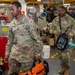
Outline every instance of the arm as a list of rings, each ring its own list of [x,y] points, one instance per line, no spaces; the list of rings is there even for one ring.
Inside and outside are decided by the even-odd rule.
[[[9,57],[9,55],[11,51],[11,49],[13,45],[13,39],[14,39],[11,28],[9,30],[8,38],[8,42],[6,46],[5,56],[4,61],[7,62]]]
[[[74,36],[75,34],[75,20],[73,19],[72,18],[71,25],[72,25],[71,28],[70,27],[67,33],[69,37],[69,40],[72,41],[73,34]]]
[[[12,29],[10,27],[8,37],[8,42],[6,46],[6,51],[5,55],[8,56],[9,56],[9,55],[11,51],[11,47],[12,49],[14,37],[12,33]]]
[[[34,41],[35,49],[35,55],[36,57],[40,56],[43,48],[43,44],[39,33],[37,30],[38,28],[36,24],[30,19],[29,22],[29,29],[31,37]]]
[[[50,29],[51,33],[56,34],[61,33],[60,26],[59,25],[59,21],[56,20],[59,18],[55,18],[52,22],[52,26],[51,24]]]

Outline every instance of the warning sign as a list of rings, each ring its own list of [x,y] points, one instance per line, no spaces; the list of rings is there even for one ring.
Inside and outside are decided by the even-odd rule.
[[[8,28],[2,28],[2,32],[7,32],[8,30]]]

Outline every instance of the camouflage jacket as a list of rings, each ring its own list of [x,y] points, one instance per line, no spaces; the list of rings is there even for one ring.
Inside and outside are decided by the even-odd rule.
[[[32,19],[24,15],[23,15],[21,19],[18,20],[14,18],[12,22],[9,24],[11,24],[9,29],[8,42],[6,46],[6,51],[5,55],[8,56],[10,57],[8,58],[12,58],[20,62],[29,62],[33,60],[34,54],[36,56],[40,55],[43,47],[43,44],[39,34],[37,30],[38,28],[36,24],[34,23]]]
[[[62,33],[64,33],[67,28],[70,27],[67,31],[66,34],[71,37],[75,34],[75,20],[73,18],[66,14],[67,15],[62,18],[61,19],[61,25]],[[56,35],[56,39],[57,37],[56,33],[57,34],[59,32],[61,32],[59,22],[59,16],[57,16],[53,21],[51,26],[50,29],[52,32],[53,33]],[[72,38],[70,38],[69,41],[72,41]]]

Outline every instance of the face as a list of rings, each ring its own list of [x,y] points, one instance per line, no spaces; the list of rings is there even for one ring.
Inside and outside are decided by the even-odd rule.
[[[15,17],[15,18],[19,15],[20,11],[20,7],[18,8],[14,5],[11,4],[10,7],[10,11],[13,17]]]
[[[66,12],[66,10],[62,8],[59,8],[58,13],[59,16],[61,17],[65,16]]]

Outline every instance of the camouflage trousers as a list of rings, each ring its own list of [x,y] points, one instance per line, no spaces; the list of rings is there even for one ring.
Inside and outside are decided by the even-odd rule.
[[[59,56],[60,62],[62,67],[69,68],[70,68],[70,52],[68,51],[61,51],[63,52],[59,51]]]
[[[9,69],[8,74],[9,75],[13,74],[11,73],[15,73],[19,74],[20,72],[20,67],[22,71],[22,72],[26,72],[26,71],[31,69],[33,65],[33,61],[30,62],[20,63],[17,61],[13,59],[9,59],[8,62]]]

